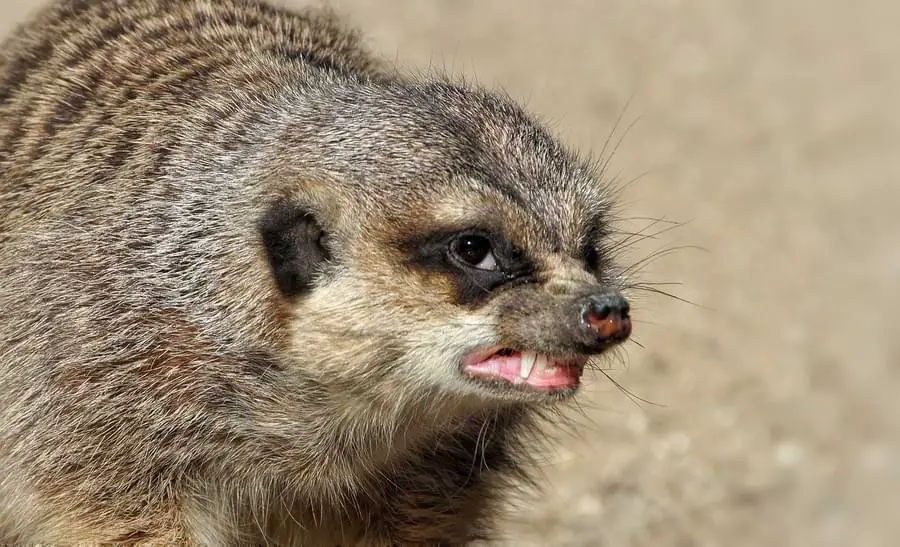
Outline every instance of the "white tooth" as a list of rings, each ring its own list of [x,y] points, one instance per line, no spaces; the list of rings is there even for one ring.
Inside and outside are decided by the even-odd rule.
[[[526,380],[530,374],[534,364],[537,356],[535,352],[526,351],[528,352],[522,352],[521,356],[521,360],[520,377]]]
[[[547,363],[547,356],[544,354],[539,354],[536,360],[535,365],[539,373],[543,372],[545,370]]]

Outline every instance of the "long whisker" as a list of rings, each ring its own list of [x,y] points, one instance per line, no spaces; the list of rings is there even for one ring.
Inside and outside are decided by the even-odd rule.
[[[603,166],[604,156],[608,147],[620,124],[633,98],[632,94],[628,99],[618,114],[613,126],[606,139],[598,155],[601,161],[599,173],[602,174],[604,168]]]
[[[627,340],[630,342],[636,345],[642,349],[646,349],[646,346],[640,342],[632,336]]]
[[[609,375],[604,369],[597,369],[615,386],[621,391],[639,408],[642,408],[638,403],[638,401],[657,407],[664,407],[666,406],[643,398],[635,394],[623,386]]]
[[[646,231],[660,222],[654,221],[637,232],[627,232],[623,231],[613,232],[613,235],[625,236],[608,246],[608,251],[610,254],[619,253],[640,243],[647,240],[656,240],[661,236],[677,228],[684,226],[680,223],[670,225],[653,232]]]
[[[704,248],[691,245],[680,245],[660,249],[626,267],[620,271],[620,275],[630,275],[640,271],[641,268],[650,264],[661,258],[679,251],[688,250],[696,250],[707,251]]]
[[[646,287],[638,285],[628,288],[635,290],[656,294],[668,297],[687,304],[706,310],[713,310],[710,307],[700,304],[694,302],[685,298],[678,296],[663,290],[652,287]]]
[[[616,153],[626,137],[641,118],[641,116],[637,116],[625,129],[617,140],[615,145],[604,162],[600,164],[599,177],[602,178]],[[616,123],[617,125],[625,112],[624,108]],[[630,97],[627,103],[625,109],[631,101]]]

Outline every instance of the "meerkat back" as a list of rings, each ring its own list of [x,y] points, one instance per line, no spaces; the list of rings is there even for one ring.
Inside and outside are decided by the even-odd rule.
[[[540,426],[576,395],[584,368],[631,333],[626,285],[609,254],[610,195],[593,170],[506,96],[440,79],[410,78],[385,69],[332,14],[314,10],[291,12],[253,0],[59,0],[14,33],[0,50],[0,542],[340,545],[454,545],[492,536],[505,493],[527,474]]]
[[[301,81],[305,71],[320,66],[355,74],[373,72],[373,63],[329,13],[284,13],[261,3],[234,1],[217,2],[88,0],[55,2],[17,31],[0,51],[0,351],[0,542],[105,542],[110,541],[203,542],[203,532],[188,533],[179,498],[166,492],[188,461],[204,459],[190,432],[208,428],[211,400],[201,401],[212,377],[247,374],[266,367],[268,342],[227,341],[248,332],[253,338],[264,336],[272,310],[252,312],[253,291],[267,287],[267,279],[253,279],[254,241],[242,248],[240,219],[225,227],[223,201],[237,217],[250,214],[225,179],[248,167],[226,166],[215,155],[232,154],[245,166],[266,146],[263,123],[248,119],[267,115],[265,108],[241,109],[240,101],[266,101],[286,81]],[[228,290],[247,291],[248,313],[228,314],[219,310],[236,304],[208,283],[225,283],[230,274],[238,278]],[[223,362],[236,360],[242,370],[223,368]]]

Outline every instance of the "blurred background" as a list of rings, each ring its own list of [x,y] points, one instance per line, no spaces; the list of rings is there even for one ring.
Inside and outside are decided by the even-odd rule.
[[[480,0],[332,0],[332,5],[365,31],[373,48],[402,67],[437,68],[506,90],[554,128],[567,143],[584,151],[603,152],[623,189],[621,230],[657,236],[633,241],[621,259],[640,270],[639,278],[688,302],[652,293],[637,293],[635,341],[610,365],[609,377],[635,395],[631,398],[601,374],[594,372],[572,418],[577,434],[562,432],[543,468],[545,491],[517,502],[505,531],[505,545],[617,546],[896,546],[900,535],[900,327],[892,314],[900,310],[900,194],[900,3],[883,0],[756,0]],[[43,1],[2,0],[0,33],[5,33]]]

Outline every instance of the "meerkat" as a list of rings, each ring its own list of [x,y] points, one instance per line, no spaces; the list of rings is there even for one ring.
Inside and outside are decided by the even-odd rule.
[[[0,49],[0,544],[369,545],[459,545],[492,537],[506,494],[527,478],[536,441],[554,410],[574,397],[587,361],[626,339],[632,329],[622,272],[611,255],[612,194],[592,164],[570,150],[508,96],[447,78],[404,75],[370,53],[359,35],[327,10],[290,11],[253,0],[66,0],[53,3],[16,31]]]

